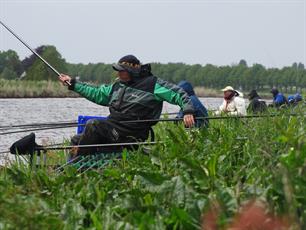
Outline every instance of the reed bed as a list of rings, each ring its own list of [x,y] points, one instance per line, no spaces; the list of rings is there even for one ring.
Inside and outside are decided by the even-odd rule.
[[[64,87],[58,82],[54,81],[32,81],[10,80],[6,80],[0,79],[0,98],[35,98],[40,97],[38,98],[49,97],[76,97],[78,95],[68,90]]]

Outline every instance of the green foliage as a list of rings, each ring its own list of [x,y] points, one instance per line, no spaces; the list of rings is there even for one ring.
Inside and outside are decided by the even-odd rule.
[[[32,65],[27,71],[25,79],[28,80],[58,80],[58,76],[45,65],[40,59],[36,58],[36,60]],[[41,56],[46,60],[56,69],[61,73],[66,73],[67,71],[66,63],[54,46],[44,46],[44,48]]]
[[[152,63],[152,71],[155,75],[171,82],[176,83],[184,79],[189,81],[195,86],[199,86],[207,88],[216,89],[222,88],[226,85],[231,85],[240,90],[249,91],[252,89],[269,92],[272,87],[278,87],[282,91],[293,93],[294,92],[300,92],[306,89],[306,71],[303,63],[293,63],[292,66],[284,67],[280,69],[276,68],[266,68],[258,63],[248,67],[246,60],[241,59],[238,64],[230,66],[217,66],[209,64],[203,66],[198,64],[194,65],[189,65],[182,63],[169,63],[165,64],[157,63]],[[35,50],[60,72],[69,74],[72,76],[79,76],[82,81],[87,81],[97,83],[111,83],[116,78],[116,74],[113,70],[111,64],[106,64],[102,63],[76,64],[66,63],[54,46],[40,46]],[[21,63],[15,51],[9,50],[0,52],[0,78],[9,79],[15,79],[20,76],[24,69],[27,73],[25,79],[28,80],[56,80],[57,76],[42,62],[33,55],[24,59]]]
[[[50,81],[35,81],[9,80],[5,80],[0,78],[0,98],[13,98],[36,97],[74,97],[78,96],[77,94],[68,90],[64,87],[58,82]]]
[[[123,160],[116,160],[102,171],[90,171],[80,174],[71,166],[59,175],[49,169],[32,169],[22,164],[16,164],[0,169],[0,224],[5,228],[14,228],[37,229],[41,228],[58,229],[201,229],[201,216],[214,204],[218,203],[221,212],[217,219],[221,229],[229,223],[242,204],[255,198],[265,201],[269,207],[271,212],[280,215],[288,215],[301,229],[305,228],[306,218],[306,179],[306,129],[304,111],[298,117],[289,117],[285,112],[281,117],[259,118],[244,120],[240,119],[212,120],[208,130],[185,130],[183,126],[169,123],[156,125],[155,132],[158,140],[165,143],[153,146],[149,155],[142,154],[140,150],[133,152],[124,152]]]
[[[157,76],[174,83],[177,83],[181,80],[185,79],[191,82],[195,86],[202,86],[215,89],[223,88],[226,85],[232,85],[236,88],[241,90],[248,91],[252,89],[257,89],[263,91],[269,91],[274,86],[275,86],[286,92],[292,92],[301,91],[306,88],[306,71],[301,63],[298,66],[297,64],[290,67],[285,67],[281,69],[274,68],[266,69],[263,65],[258,64],[248,67],[245,60],[241,60],[238,65],[228,66],[220,66],[220,67],[209,64],[204,66],[198,65],[188,65],[181,63],[170,63],[166,64],[154,63],[152,65],[152,72]],[[110,64],[105,64],[101,63],[95,64],[89,63],[88,65],[80,64],[68,64],[68,72],[72,75],[80,76],[82,81],[91,81],[99,83],[109,83],[113,80],[114,73]]]
[[[16,52],[12,50],[7,50],[9,51],[0,51],[0,78],[9,79],[16,79],[22,72],[22,66],[18,56]]]
[[[1,78],[8,80],[13,80],[17,79],[17,74],[14,72],[15,71],[9,68],[5,67],[2,72],[1,74]]]

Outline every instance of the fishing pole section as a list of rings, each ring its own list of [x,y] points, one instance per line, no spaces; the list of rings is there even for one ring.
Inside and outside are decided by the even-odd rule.
[[[0,24],[16,38],[26,47],[37,57],[52,71],[59,77],[62,75],[50,64],[33,49],[22,39],[12,30],[5,24],[0,20]],[[68,85],[70,85],[72,84],[68,81],[66,81],[64,82]]]
[[[6,135],[20,133],[36,131],[48,130],[55,129],[61,129],[86,126],[86,124],[80,124],[74,121],[67,121],[69,122],[46,123],[38,123],[19,125],[14,125],[0,126],[0,135]],[[265,114],[257,115],[235,116],[215,116],[199,117],[195,117],[195,120],[219,120],[238,119],[242,119],[265,118],[270,118],[280,116],[299,116],[300,114],[291,113],[286,115],[282,114]],[[120,123],[124,124],[131,123],[139,123],[162,122],[179,122],[183,121],[183,118],[163,118],[159,119],[151,119],[137,120],[121,121]],[[12,129],[19,129],[12,131],[6,131]],[[306,114],[301,114],[303,115],[305,116]]]

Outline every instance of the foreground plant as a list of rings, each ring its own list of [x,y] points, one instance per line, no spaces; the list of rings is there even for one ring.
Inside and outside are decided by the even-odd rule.
[[[20,228],[27,229],[129,229],[133,228],[144,229],[199,229],[206,224],[201,217],[217,201],[219,209],[217,221],[217,229],[225,229],[229,226],[244,226],[233,224],[243,217],[236,217],[237,213],[261,212],[260,209],[249,207],[249,211],[241,212],[241,207],[247,202],[255,198],[263,201],[269,210],[269,217],[288,216],[288,222],[279,222],[301,229],[305,228],[306,218],[306,183],[305,179],[306,161],[305,116],[289,117],[285,114],[283,116],[261,119],[212,121],[208,130],[185,130],[181,125],[169,124],[158,125],[155,130],[158,140],[162,140],[165,144],[155,146],[148,155],[142,154],[141,150],[134,152],[124,152],[122,160],[115,160],[102,171],[91,170],[81,174],[74,167],[68,167],[59,174],[48,168],[31,169],[26,165],[15,165],[3,168],[0,172],[0,227],[8,229]]]

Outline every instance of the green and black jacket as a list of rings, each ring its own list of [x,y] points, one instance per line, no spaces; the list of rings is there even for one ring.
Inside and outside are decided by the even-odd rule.
[[[156,123],[131,123],[119,124],[120,121],[131,120],[156,119],[160,117],[164,100],[165,101],[180,106],[184,114],[194,114],[194,109],[192,103],[188,95],[179,87],[175,85],[151,75],[150,76],[140,77],[134,77],[132,81],[125,83],[118,81],[112,84],[106,84],[99,87],[92,86],[81,82],[76,82],[73,78],[72,85],[69,89],[73,90],[89,100],[97,104],[109,107],[110,113],[109,120],[117,125],[118,131],[125,135],[132,135],[142,131],[148,132],[149,128]]]

